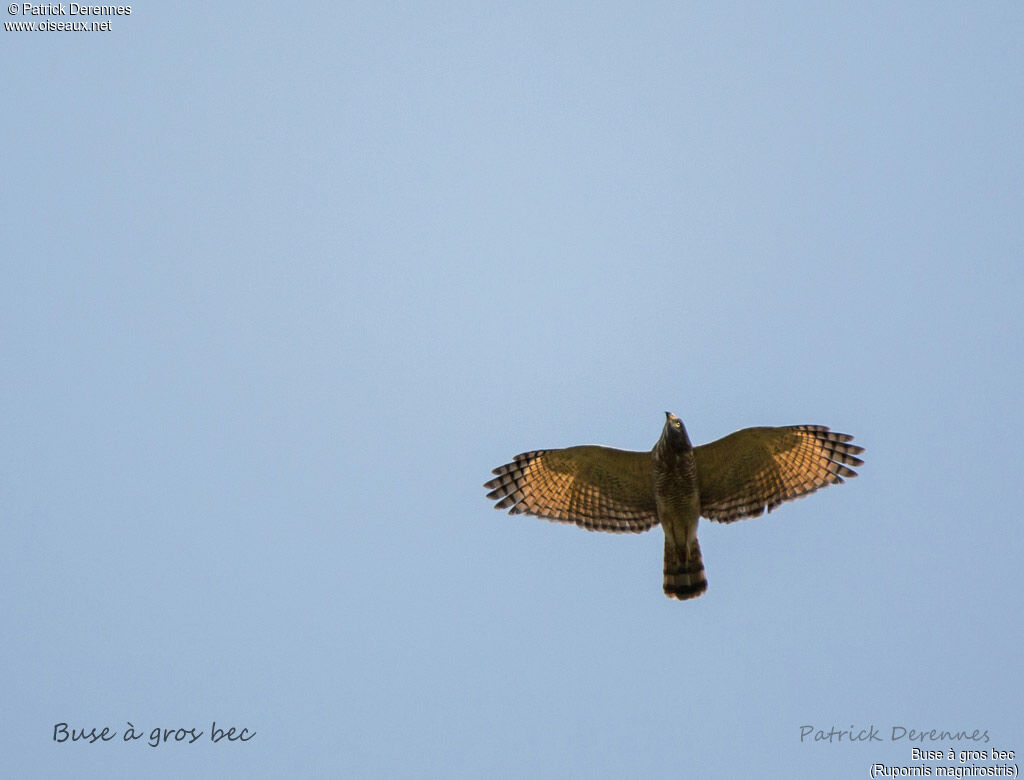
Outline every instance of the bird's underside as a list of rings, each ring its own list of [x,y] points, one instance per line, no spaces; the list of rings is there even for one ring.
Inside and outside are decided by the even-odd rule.
[[[696,532],[699,515],[720,523],[758,516],[786,502],[857,475],[853,468],[862,465],[863,448],[849,443],[854,438],[822,426],[761,427],[744,429],[709,444],[692,447],[680,419],[668,413],[662,436],[650,452],[633,452],[592,445],[526,452],[492,471],[496,476],[484,485],[496,508],[576,524],[589,530],[616,532],[643,532],[660,523],[665,531],[664,590],[669,597],[685,599],[702,595],[707,585]]]

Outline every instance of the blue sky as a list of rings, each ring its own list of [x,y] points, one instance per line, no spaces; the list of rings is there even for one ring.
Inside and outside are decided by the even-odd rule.
[[[1018,3],[817,5],[315,3],[288,9],[231,3],[133,7],[104,33],[3,32],[2,213],[0,492],[3,611],[3,753],[17,776],[678,777],[864,777],[871,764],[912,765],[911,747],[1024,750],[1020,480],[1024,176],[1024,10]],[[492,511],[481,486],[493,468],[523,450],[587,443],[650,449],[668,410],[680,414],[697,444],[750,425],[822,424],[856,435],[866,462],[859,478],[740,524],[700,524],[708,594],[682,604],[661,595],[662,534],[611,536]],[[892,741],[892,729],[988,731],[989,743]],[[882,742],[800,742],[803,728],[878,728]],[[56,724],[116,731],[110,743],[54,743]],[[153,728],[203,730],[197,743],[146,744]],[[256,732],[247,743],[210,742],[211,722]],[[128,721],[146,738],[123,742]]]

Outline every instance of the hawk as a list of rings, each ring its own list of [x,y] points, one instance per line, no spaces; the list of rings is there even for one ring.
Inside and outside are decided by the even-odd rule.
[[[700,596],[708,587],[696,532],[700,515],[717,522],[730,522],[772,511],[783,502],[805,496],[818,489],[858,475],[851,467],[861,467],[863,448],[849,443],[855,437],[815,425],[746,428],[710,443],[693,448],[681,419],[668,411],[661,437],[650,452],[633,452],[592,445],[526,452],[492,471],[497,476],[484,484],[496,508],[574,524],[593,531],[641,533],[660,523],[665,533],[663,588],[667,597],[683,600]]]

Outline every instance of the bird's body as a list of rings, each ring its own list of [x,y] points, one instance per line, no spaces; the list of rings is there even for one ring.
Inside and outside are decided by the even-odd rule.
[[[683,599],[699,596],[707,587],[697,534],[700,506],[699,486],[696,461],[692,445],[680,419],[669,414],[661,437],[651,452],[654,491],[657,514],[665,535],[664,573],[663,588],[668,596]]]
[[[859,466],[862,448],[848,443],[854,437],[831,432],[825,426],[798,426],[744,429],[712,443],[693,448],[681,420],[669,412],[661,437],[650,452],[632,452],[591,445],[524,453],[492,472],[497,476],[485,484],[496,508],[574,523],[590,530],[642,533],[660,522],[665,533],[664,590],[667,596],[686,600],[700,595],[708,588],[696,533],[700,515],[722,522],[757,516],[785,502],[857,474],[848,466]]]

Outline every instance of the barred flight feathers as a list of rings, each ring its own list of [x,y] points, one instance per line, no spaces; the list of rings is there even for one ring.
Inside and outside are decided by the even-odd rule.
[[[847,443],[854,438],[848,434],[834,433],[824,426],[750,427],[694,449],[700,490],[701,514],[714,521],[727,522],[758,516],[779,506],[782,502],[808,495],[827,485],[840,483],[858,474],[849,466],[860,466],[864,462],[856,457],[864,448]]]
[[[531,451],[515,456],[513,462],[494,469],[495,478],[484,484],[489,491],[487,498],[496,501],[495,508],[508,509],[510,514],[525,513],[556,521],[574,523],[589,530],[642,533],[657,524],[650,453],[633,452],[589,445],[561,449]]]

